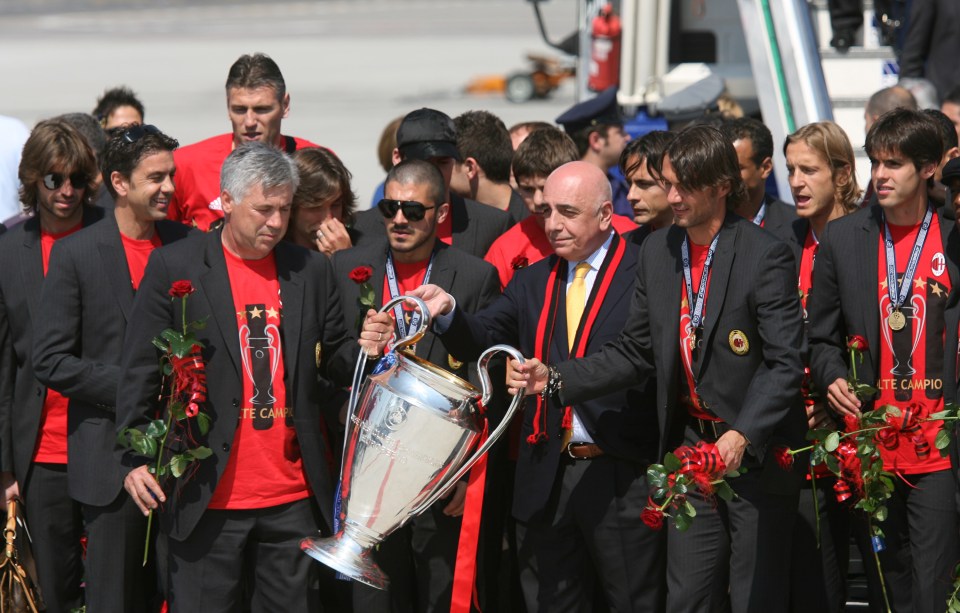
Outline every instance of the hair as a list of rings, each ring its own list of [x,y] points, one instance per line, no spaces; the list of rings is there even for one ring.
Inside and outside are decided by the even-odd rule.
[[[568,133],[576,147],[580,159],[584,156],[589,148],[590,134],[597,133],[606,138],[611,128],[618,128],[623,125],[619,123],[599,123],[589,125],[572,131]]]
[[[396,134],[399,126],[403,119],[403,115],[394,119],[385,126],[381,134],[378,144],[377,151],[379,163],[385,172],[388,172],[393,165],[393,152],[397,147],[397,139]]]
[[[812,149],[829,164],[834,185],[834,196],[848,214],[857,209],[862,192],[856,182],[855,155],[849,139],[843,129],[832,121],[822,121],[805,125],[790,135],[786,137],[783,148],[785,154],[789,145],[802,142]],[[837,171],[848,166],[850,173],[849,180],[841,185],[837,181]]]
[[[457,146],[461,160],[471,157],[476,160],[486,176],[492,182],[504,184],[509,183],[513,150],[509,132],[501,119],[486,111],[467,111],[454,119],[457,136]]]
[[[686,128],[679,132],[664,154],[669,157],[678,181],[678,187],[688,190],[699,190],[720,187],[729,183],[730,190],[726,203],[728,209],[732,209],[747,200],[747,192],[741,176],[737,154],[731,142],[715,127],[698,125]]]
[[[940,127],[937,122],[920,111],[901,108],[897,108],[880,116],[867,133],[865,144],[865,149],[872,162],[882,152],[898,152],[910,159],[918,170],[923,166],[931,163],[939,166],[944,150]]]
[[[120,107],[129,106],[137,110],[141,118],[145,118],[144,106],[132,90],[124,86],[109,89],[104,91],[103,95],[98,98],[96,105],[92,113],[102,125],[106,124],[107,120],[114,111]]]
[[[403,185],[427,185],[427,196],[433,202],[424,204],[432,204],[438,206],[446,201],[447,188],[442,174],[436,166],[429,162],[417,159],[406,159],[391,168],[385,181],[385,186],[393,182]]]
[[[124,138],[129,128],[121,127],[111,129],[108,133],[108,139],[99,163],[103,181],[112,197],[116,198],[117,194],[111,180],[112,173],[117,172],[129,179],[133,171],[145,157],[163,151],[171,152],[178,148],[179,144],[177,140],[160,132],[153,134],[145,132],[141,138],[131,144]]]
[[[960,85],[958,85],[949,90],[943,98],[942,103],[949,102],[953,104],[960,105]]]
[[[675,138],[677,134],[665,131],[656,130],[650,132],[635,140],[629,142],[620,156],[619,167],[625,178],[637,171],[643,163],[649,172],[655,176],[660,176],[663,156],[668,146]],[[631,158],[635,158],[632,164],[628,164]]]
[[[946,115],[939,110],[935,109],[925,109],[920,112],[932,119],[939,127],[943,144],[943,150],[940,157],[944,155],[952,148],[960,146],[957,133],[953,123]]]
[[[527,121],[517,123],[510,127],[508,131],[510,135],[523,130],[526,130],[528,134],[546,128],[554,128],[554,125],[543,121]]]
[[[318,147],[311,147],[298,150],[291,156],[298,169],[300,182],[293,198],[293,208],[311,208],[338,194],[342,208],[343,222],[351,221],[356,207],[357,197],[351,186],[352,175],[337,156],[327,149]]]
[[[97,159],[99,159],[106,142],[106,136],[101,126],[94,116],[87,113],[78,112],[61,114],[58,118],[62,119],[69,123],[80,132],[87,142]]]
[[[720,127],[721,131],[732,143],[739,140],[750,140],[754,154],[751,160],[756,166],[760,166],[764,159],[773,157],[774,150],[772,134],[768,128],[761,121],[748,117],[742,117],[725,121]]]
[[[865,110],[868,115],[875,116],[879,116],[884,114],[897,108],[904,108],[912,110],[917,110],[917,102],[912,93],[908,90],[899,86],[892,86],[880,90],[874,93],[868,100]]]
[[[513,172],[518,183],[521,178],[538,177],[546,178],[556,169],[566,163],[579,160],[580,156],[574,143],[570,136],[557,128],[553,126],[533,131],[520,145],[514,154],[512,164]]]
[[[272,88],[276,93],[278,100],[282,100],[286,92],[285,83],[281,72],[276,62],[267,55],[262,53],[257,53],[242,56],[235,61],[229,71],[225,87],[228,93],[232,88],[253,89],[264,87]]]
[[[251,142],[241,145],[229,154],[222,165],[220,183],[221,191],[229,193],[235,202],[243,201],[252,185],[260,185],[265,190],[289,185],[295,193],[299,185],[299,176],[297,167],[289,155],[271,146],[258,142]]]
[[[54,118],[39,122],[31,132],[23,148],[21,160],[18,171],[18,177],[21,183],[20,195],[23,211],[27,213],[35,212],[38,204],[38,190],[43,176],[55,169],[63,173],[84,172],[88,177],[84,190],[83,205],[91,206],[96,192],[96,161],[92,150],[83,135],[67,121],[61,118]]]

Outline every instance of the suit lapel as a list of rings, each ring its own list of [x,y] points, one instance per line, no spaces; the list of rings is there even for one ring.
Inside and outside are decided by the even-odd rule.
[[[647,282],[648,311],[652,317],[660,313],[665,313],[664,321],[659,322],[660,334],[662,340],[659,349],[669,373],[668,381],[672,381],[680,362],[679,349],[680,337],[679,337],[681,300],[683,288],[681,245],[685,234],[684,230],[674,226],[667,230],[667,246],[668,260],[659,265],[648,268],[655,272]],[[655,322],[651,318],[650,323],[651,328],[655,328]]]
[[[118,226],[114,215],[110,214],[102,222],[103,226],[97,229],[98,234],[97,247],[103,266],[103,271],[108,280],[122,312],[125,321],[128,320],[134,297],[134,293],[130,276],[128,264]]]
[[[221,231],[208,234],[204,260],[206,269],[199,277],[200,284],[203,288],[203,294],[208,303],[210,312],[223,340],[222,346],[226,347],[236,370],[240,372],[241,363],[239,351],[237,319],[221,240]]]
[[[728,214],[721,231],[709,278],[708,294],[706,300],[704,321],[703,350],[699,360],[694,363],[695,376],[699,374],[699,365],[703,363],[712,342],[712,337],[715,333],[719,314],[722,310],[731,273],[735,260],[735,247],[738,240],[740,231],[737,225],[735,216]]]
[[[950,220],[945,219],[940,208],[938,211],[938,221],[940,228],[942,244],[942,251],[946,261],[951,284],[951,288],[957,288],[960,283],[960,270],[955,256],[960,248],[960,234],[955,223]]]
[[[447,246],[438,242],[439,244],[437,248],[429,283],[437,285],[451,293],[455,291],[454,286],[456,275],[456,271],[452,268],[448,266],[447,253]],[[434,346],[437,341],[436,335],[429,333],[417,346],[416,354],[423,359],[429,360],[432,354]],[[440,366],[446,368],[442,363]]]
[[[870,348],[869,354],[873,363],[873,372],[877,373],[877,367],[879,363],[879,350],[880,320],[877,302],[878,254],[879,247],[881,219],[879,205],[871,210],[871,214],[864,218],[864,223],[861,228],[865,235],[862,240],[854,241],[853,249],[858,268],[858,277],[860,284],[857,293],[863,299],[863,308],[858,309],[863,320],[863,328],[866,332],[868,344]]]
[[[284,372],[294,389],[293,377],[297,371],[295,367],[299,350],[303,312],[304,290],[304,283],[300,270],[294,270],[289,266],[296,257],[288,252],[286,243],[280,242],[274,252],[280,291],[282,319],[281,326],[283,342]]]
[[[23,285],[27,298],[29,313],[31,319],[36,311],[38,304],[40,291],[44,275],[43,266],[40,227],[38,216],[25,221],[23,228],[23,249],[18,251],[20,259],[20,267]]]

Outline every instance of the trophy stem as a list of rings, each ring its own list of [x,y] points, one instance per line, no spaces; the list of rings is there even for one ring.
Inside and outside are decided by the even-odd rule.
[[[344,574],[352,579],[381,590],[386,589],[389,584],[389,579],[373,560],[372,554],[375,541],[368,545],[361,544],[365,539],[347,522],[342,530],[332,537],[326,538],[304,538],[300,544],[301,549],[316,560]]]

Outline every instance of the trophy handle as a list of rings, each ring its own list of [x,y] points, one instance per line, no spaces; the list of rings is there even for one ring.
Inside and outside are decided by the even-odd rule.
[[[458,471],[448,478],[445,484],[437,489],[415,509],[409,512],[411,516],[416,516],[423,512],[435,502],[444,496],[449,490],[490,448],[507,429],[514,415],[525,398],[522,392],[514,396],[508,409],[500,423],[487,439],[462,466]],[[491,394],[491,383],[488,371],[488,364],[493,354],[500,352],[507,353],[521,364],[525,362],[523,355],[514,348],[507,345],[500,344],[489,348],[481,354],[478,360],[478,369],[482,385],[482,392],[481,403],[485,405],[489,402]]]
[[[408,335],[397,341],[393,346],[393,351],[418,342],[427,332],[431,323],[431,315],[425,303],[417,297],[403,295],[392,299],[383,305],[377,313],[383,313],[406,300],[412,300],[417,303],[422,316],[417,329],[410,331]],[[360,350],[356,364],[349,398],[346,425],[349,430],[355,412],[360,388],[363,382],[364,365],[368,357]],[[346,447],[350,437],[345,435],[344,440],[343,457],[346,457]],[[390,338],[396,338],[395,330]],[[485,389],[489,382],[487,377]]]

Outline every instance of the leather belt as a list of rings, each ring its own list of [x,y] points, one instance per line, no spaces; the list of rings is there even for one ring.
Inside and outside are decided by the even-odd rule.
[[[569,457],[578,460],[586,460],[595,458],[604,455],[604,452],[600,446],[594,443],[572,442],[567,445],[564,451]]]
[[[689,416],[688,423],[692,430],[698,434],[708,442],[714,442],[724,433],[729,429],[722,421],[707,420]]]

